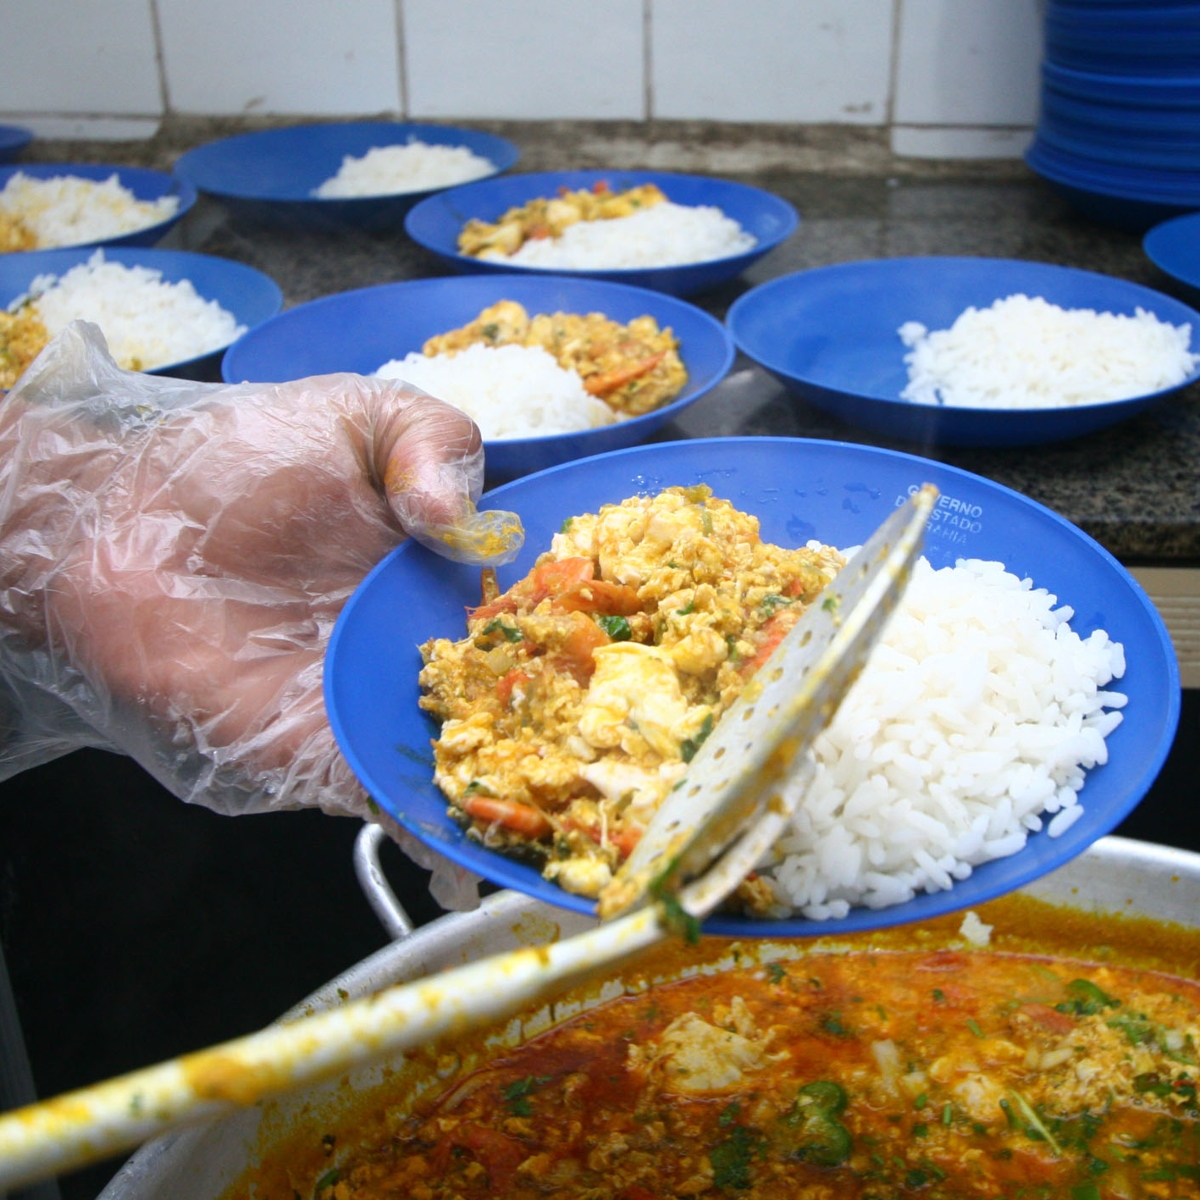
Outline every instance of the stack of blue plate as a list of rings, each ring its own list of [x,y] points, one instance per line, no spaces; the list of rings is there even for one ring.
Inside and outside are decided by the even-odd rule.
[[[1040,118],[1036,138],[1026,157],[1031,167],[1062,190],[1080,210],[1107,223],[1138,232],[1171,216],[1200,209],[1200,0],[1048,0]]]

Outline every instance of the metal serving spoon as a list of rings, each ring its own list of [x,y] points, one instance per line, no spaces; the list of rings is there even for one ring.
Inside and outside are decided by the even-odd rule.
[[[550,945],[511,952],[448,971],[108,1081],[0,1115],[0,1192],[107,1157],[183,1124],[194,1123],[351,1069],[358,1065],[510,1014],[548,990],[620,962],[678,931],[690,934],[749,874],[785,828],[804,788],[781,785],[798,756],[812,760],[808,747],[830,720],[900,598],[921,547],[924,529],[938,492],[926,484],[883,524],[790,631],[701,746],[682,781],[659,809],[636,849],[600,899],[601,922],[595,929]]]

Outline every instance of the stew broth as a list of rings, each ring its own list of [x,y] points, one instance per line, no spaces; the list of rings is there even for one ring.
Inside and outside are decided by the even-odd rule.
[[[468,1055],[432,1059],[463,1066],[438,1093],[415,1105],[378,1102],[360,1130],[329,1131],[255,1171],[252,1195],[281,1200],[382,1200],[386,1197],[632,1200],[685,1196],[842,1200],[1051,1198],[1105,1200],[1200,1196],[1200,990],[1195,981],[1196,934],[1147,922],[1080,917],[1022,897],[979,910],[998,930],[987,947],[973,945],[948,921],[833,943],[705,944],[698,950],[672,949],[689,977],[657,980],[643,973],[626,972],[626,994],[592,1007],[478,1066]]]

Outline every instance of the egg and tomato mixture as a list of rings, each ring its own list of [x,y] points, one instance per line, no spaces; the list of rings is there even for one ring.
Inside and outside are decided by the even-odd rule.
[[[539,197],[508,210],[494,223],[471,217],[458,235],[458,250],[465,255],[482,258],[508,258],[529,240],[559,237],[568,226],[581,221],[594,221],[624,217],[666,201],[666,195],[655,184],[644,184],[621,191],[613,191],[605,181],[599,181],[591,188],[574,191],[564,188],[555,197]]]
[[[0,253],[16,252],[33,250],[38,248],[37,236],[21,218],[18,214],[9,212],[0,207]]]
[[[462,327],[429,339],[422,348],[425,355],[453,354],[471,345],[537,347],[546,350],[563,369],[578,372],[585,391],[603,401],[621,417],[635,417],[662,406],[679,394],[687,380],[687,372],[677,350],[679,345],[670,328],[660,329],[654,316],[641,316],[624,325],[598,313],[584,314],[561,313],[531,315],[516,301],[502,300],[482,311],[476,319]]]
[[[1177,1200],[1200,1195],[1200,987],[1190,981],[1150,971],[1040,954],[917,946],[904,950],[843,948],[689,977],[590,1009],[464,1078],[418,1113],[390,1118],[386,1140],[354,1151],[316,1178],[315,1200],[540,1200],[661,1200],[668,1197],[737,1197],[742,1200]]]
[[[434,745],[435,779],[471,837],[502,851],[534,856],[546,878],[577,894],[595,896],[607,884],[720,716],[806,608],[843,565],[843,557],[831,547],[788,549],[762,541],[757,519],[697,486],[668,488],[654,496],[638,496],[568,520],[526,578],[468,612],[468,636],[460,640],[434,639],[422,646],[422,706],[443,723]],[[771,899],[752,878],[739,893],[743,905],[760,912]]]
[[[0,311],[0,389],[12,388],[20,377],[44,347],[49,339],[48,331],[33,305],[25,303],[14,312]]]

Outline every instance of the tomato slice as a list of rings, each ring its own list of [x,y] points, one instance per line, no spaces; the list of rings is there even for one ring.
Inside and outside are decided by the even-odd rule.
[[[525,581],[529,588],[528,597],[533,605],[550,596],[556,596],[594,578],[595,565],[592,559],[585,557],[570,557],[544,563],[534,568]]]
[[[547,818],[536,808],[518,801],[481,795],[470,795],[461,800],[461,806],[468,815],[479,820],[498,823],[510,831],[531,839],[537,839],[549,834],[553,827]]]
[[[506,706],[510,703],[514,689],[519,685],[528,684],[531,680],[531,676],[519,668],[513,668],[498,680],[495,688],[496,694],[501,703]]]
[[[741,666],[742,675],[750,676],[765,664],[779,644],[794,625],[801,614],[787,607],[769,618],[760,629],[759,634],[760,639],[755,654]]]
[[[642,605],[636,592],[628,586],[603,580],[592,579],[571,587],[556,597],[556,605],[568,611],[577,611],[610,615],[628,616],[641,611]]]
[[[563,641],[560,649],[553,659],[554,665],[564,668],[584,687],[589,682],[595,668],[593,653],[597,648],[609,644],[611,639],[603,629],[583,613],[571,613],[571,627]]]

